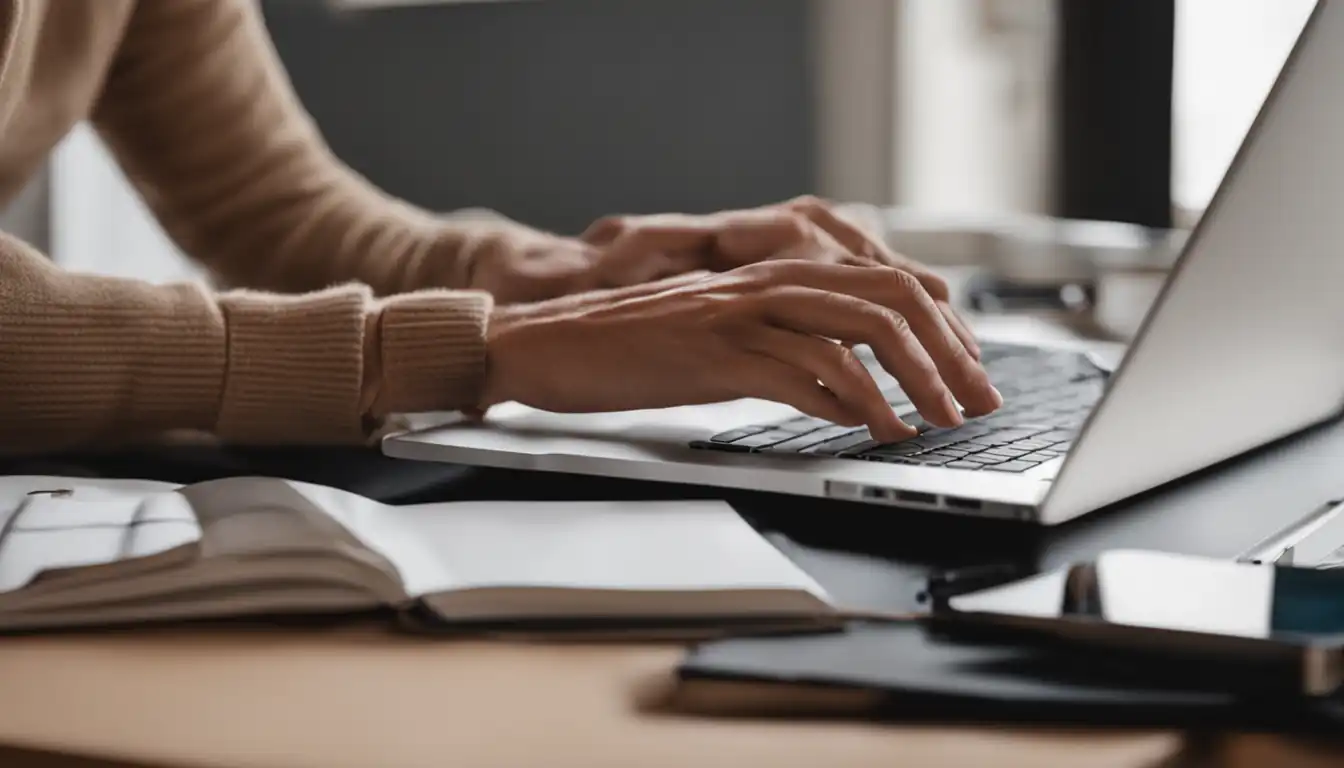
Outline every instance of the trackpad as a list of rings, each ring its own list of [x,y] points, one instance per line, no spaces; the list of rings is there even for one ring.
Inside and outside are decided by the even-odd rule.
[[[507,404],[491,411],[486,422],[490,428],[512,434],[641,442],[684,444],[727,430],[756,423],[785,419],[798,415],[796,409],[760,400],[740,400],[728,403],[650,410],[587,414],[559,414],[542,411],[515,404]]]

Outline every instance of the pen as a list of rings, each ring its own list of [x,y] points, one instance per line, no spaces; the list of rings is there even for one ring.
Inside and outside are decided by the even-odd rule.
[[[1263,540],[1236,558],[1240,562],[1256,564],[1288,566],[1299,565],[1312,565],[1344,544],[1344,499],[1333,499],[1324,503],[1309,514]],[[1333,539],[1333,544],[1327,544],[1327,549],[1322,553],[1319,541]]]

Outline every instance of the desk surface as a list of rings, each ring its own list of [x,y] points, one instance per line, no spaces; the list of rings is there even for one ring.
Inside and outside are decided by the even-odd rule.
[[[1107,735],[892,727],[843,723],[807,725],[698,719],[644,712],[642,703],[667,682],[680,650],[671,646],[490,644],[430,641],[363,629],[311,635],[234,632],[206,634],[163,633],[112,638],[40,637],[0,642],[0,743],[171,766],[341,767],[398,766],[670,766],[959,766],[970,765],[1134,768],[1164,764],[1180,750],[1181,739],[1169,734],[1129,733]]]
[[[1193,756],[1185,739],[1173,733],[1071,733],[992,729],[906,727],[850,723],[800,724],[679,718],[643,710],[640,697],[668,682],[681,650],[673,646],[492,644],[447,642],[396,636],[368,628],[326,633],[189,632],[0,639],[0,745],[38,751],[19,753],[0,747],[0,765],[84,768],[105,764],[38,756],[58,751],[159,766],[264,768],[367,766],[670,766],[965,765],[1154,768],[1178,765],[1338,765],[1344,752],[1291,747],[1271,738],[1222,739]],[[1339,423],[1117,510],[1083,520],[1028,543],[1046,566],[1115,546],[1144,546],[1228,556],[1339,491],[1338,466],[1344,466],[1344,425]],[[936,526],[963,546],[985,535],[974,523],[948,520]],[[836,591],[847,595],[849,562],[823,563]],[[868,595],[856,587],[854,596],[877,605],[902,596]]]
[[[933,728],[851,723],[798,723],[701,719],[661,714],[645,706],[667,682],[681,650],[659,645],[541,645],[433,641],[364,628],[320,633],[162,632],[120,637],[31,637],[0,642],[0,764],[10,768],[126,768],[143,765],[167,768],[353,768],[419,766],[591,768],[641,766],[746,766],[962,766],[1094,768],[1258,767],[1313,768],[1340,765],[1339,746],[1303,746],[1260,735],[1193,744],[1174,733]]]

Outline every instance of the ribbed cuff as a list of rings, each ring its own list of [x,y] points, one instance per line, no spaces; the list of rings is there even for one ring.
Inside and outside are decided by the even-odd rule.
[[[341,443],[362,441],[366,428],[360,406],[363,381],[363,347],[367,313],[371,307],[371,292],[362,286],[348,286],[300,296],[261,295],[241,292],[222,295],[220,302],[228,327],[228,365],[216,432],[227,441],[256,444]]]
[[[487,362],[485,336],[494,301],[488,293],[473,291],[424,291],[390,298],[384,302],[379,323],[381,376],[375,409],[376,415],[458,410],[476,405],[484,382]]]

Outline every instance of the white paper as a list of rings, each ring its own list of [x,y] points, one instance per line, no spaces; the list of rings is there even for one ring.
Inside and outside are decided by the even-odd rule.
[[[407,592],[413,596],[466,587],[545,587],[621,590],[799,589],[823,596],[822,588],[750,526],[727,503],[716,501],[678,501],[670,502],[468,502],[387,509],[388,515],[442,565],[439,569],[408,573]]]

